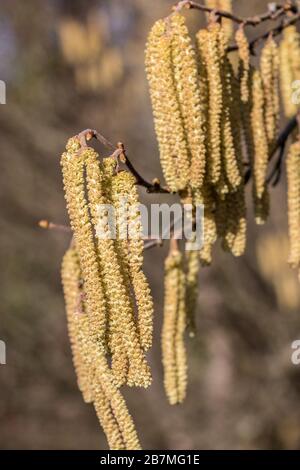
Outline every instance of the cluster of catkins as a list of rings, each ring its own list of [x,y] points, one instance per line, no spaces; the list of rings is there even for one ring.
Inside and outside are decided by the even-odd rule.
[[[67,206],[73,233],[72,243],[64,257],[62,267],[62,277],[72,350],[79,386],[85,401],[93,403],[102,426],[105,432],[111,449],[139,449],[140,445],[133,422],[120,391],[121,385],[148,387],[151,382],[151,373],[144,353],[150,348],[152,341],[153,303],[148,283],[142,270],[144,244],[140,229],[141,225],[137,191],[134,177],[126,171],[117,172],[117,160],[112,156],[101,161],[96,151],[88,147],[81,148],[79,139],[75,137],[69,140],[61,160]],[[114,207],[116,224],[109,223],[107,207]],[[120,204],[126,204],[126,211],[117,209]],[[123,232],[130,226],[132,237]]]
[[[166,297],[162,338],[163,361],[165,373],[165,387],[170,403],[180,403],[185,396],[186,378],[186,361],[183,341],[185,326],[194,325],[193,313],[196,305],[199,266],[211,265],[213,247],[219,238],[224,250],[230,252],[235,256],[241,256],[245,251],[246,237],[245,168],[250,169],[253,177],[252,192],[256,224],[264,224],[269,214],[269,195],[266,181],[269,160],[275,148],[278,136],[280,109],[280,74],[287,114],[294,114],[297,109],[290,110],[291,84],[295,77],[300,77],[300,39],[295,27],[287,28],[280,49],[271,34],[262,49],[258,68],[250,63],[250,47],[242,24],[236,32],[235,39],[238,49],[238,67],[234,66],[228,52],[230,32],[214,14],[208,17],[208,26],[197,33],[195,46],[191,39],[183,16],[177,11],[166,19],[158,20],[151,29],[146,48],[146,68],[163,173],[170,191],[179,194],[183,204],[204,205],[204,244],[197,253],[186,251],[183,255],[177,250],[171,250],[165,266]],[[300,172],[290,168],[290,204],[294,205],[290,224],[293,247],[292,264],[300,265],[300,239],[299,235],[300,213]],[[299,165],[299,142],[292,147],[288,166]],[[221,5],[207,5],[215,8]],[[224,10],[231,6],[223,5]]]

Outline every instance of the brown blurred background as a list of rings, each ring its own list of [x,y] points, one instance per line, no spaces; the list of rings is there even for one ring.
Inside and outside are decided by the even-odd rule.
[[[37,220],[46,218],[58,223],[67,223],[59,162],[67,138],[88,127],[96,128],[112,141],[124,141],[134,164],[148,179],[161,175],[143,63],[144,47],[148,31],[154,21],[170,12],[171,0],[89,0],[2,0],[0,8],[0,78],[7,83],[7,104],[0,107],[0,146],[1,202],[0,235],[1,270],[0,337],[7,345],[7,365],[0,366],[0,449],[93,449],[108,448],[92,407],[85,405],[78,390],[71,360],[60,280],[60,261],[69,241],[69,235],[43,231],[37,227]],[[126,392],[128,404],[136,422],[143,446],[147,449],[239,449],[258,448],[285,449],[300,448],[300,368],[291,364],[291,342],[300,338],[300,298],[297,277],[286,265],[286,209],[284,177],[279,187],[273,190],[272,217],[264,228],[254,227],[251,207],[249,211],[249,236],[246,256],[236,261],[217,248],[214,267],[201,271],[198,314],[198,337],[188,342],[190,361],[190,381],[187,401],[183,406],[173,408],[168,405],[163,391],[160,355],[160,333],[162,310],[162,270],[166,247],[146,253],[145,269],[149,277],[155,300],[155,344],[150,356],[155,381],[148,391],[130,390]],[[248,15],[264,11],[268,1],[234,1],[237,14]],[[204,14],[195,11],[186,13],[192,32],[204,24]],[[165,200],[161,196],[147,195],[142,189],[141,198],[145,202]]]

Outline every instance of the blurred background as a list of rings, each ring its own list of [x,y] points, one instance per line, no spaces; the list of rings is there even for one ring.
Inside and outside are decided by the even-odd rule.
[[[69,242],[68,234],[42,230],[36,225],[39,220],[45,218],[57,223],[67,224],[59,161],[67,138],[86,128],[96,128],[113,142],[124,141],[135,167],[149,179],[161,175],[144,67],[144,49],[148,31],[155,20],[169,13],[172,2],[168,0],[92,0],[88,2],[81,0],[2,0],[0,8],[0,79],[7,83],[7,104],[0,107],[0,189],[1,199],[0,238],[1,269],[0,338],[7,343],[7,364],[0,366],[0,449],[106,449],[107,445],[92,406],[85,405],[77,388],[68,341],[60,276],[60,262]],[[170,407],[164,395],[160,354],[163,261],[167,247],[154,249],[146,253],[145,264],[155,299],[155,344],[149,357],[155,379],[150,390],[126,390],[127,402],[135,420],[143,447],[147,449],[300,449],[300,367],[291,364],[291,342],[300,338],[300,298],[297,274],[286,266],[287,232],[285,182],[284,177],[280,186],[273,190],[271,219],[264,228],[255,227],[251,207],[248,214],[249,230],[247,255],[236,261],[216,247],[214,267],[201,270],[197,319],[198,336],[188,342],[190,373],[188,398],[181,407]],[[248,15],[265,11],[268,1],[234,1],[237,14]],[[203,26],[205,18],[201,12],[186,12],[192,32]],[[146,203],[170,200],[141,190],[141,200]],[[259,33],[249,29],[249,36]]]

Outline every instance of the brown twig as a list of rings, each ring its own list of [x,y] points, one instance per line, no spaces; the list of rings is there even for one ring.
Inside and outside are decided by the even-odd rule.
[[[83,148],[87,146],[86,141],[93,138],[97,139],[100,143],[110,150],[114,150],[112,155],[118,159],[127,166],[128,170],[133,174],[136,179],[137,185],[144,187],[148,193],[157,193],[170,194],[171,192],[169,188],[161,186],[160,182],[157,178],[150,182],[149,182],[144,178],[141,175],[136,169],[129,159],[123,143],[119,142],[116,146],[108,140],[96,130],[86,129],[78,134],[78,137]]]
[[[54,230],[62,232],[69,233],[71,232],[71,228],[67,226],[50,222],[47,220],[41,220],[38,222],[38,226],[43,229],[50,230]]]
[[[283,31],[284,29],[295,24],[299,21],[300,21],[300,13],[298,13],[294,15],[288,20],[287,21],[283,21],[280,25],[273,28],[264,33],[251,41],[250,40],[249,47],[251,52],[254,53],[254,50],[257,45],[261,42],[267,39],[271,36],[275,37],[276,36],[280,35]],[[227,52],[232,52],[237,50],[238,46],[236,45],[235,45],[228,47]]]
[[[173,11],[179,11],[184,8],[189,9],[194,9],[209,13],[213,13],[217,16],[225,18],[230,20],[239,24],[243,24],[246,26],[256,26],[266,21],[271,20],[277,20],[281,16],[285,15],[290,12],[293,13],[297,13],[298,9],[292,2],[288,1],[283,4],[270,4],[268,11],[260,15],[256,15],[252,17],[243,18],[226,11],[218,9],[214,9],[190,0],[182,0],[173,7]]]

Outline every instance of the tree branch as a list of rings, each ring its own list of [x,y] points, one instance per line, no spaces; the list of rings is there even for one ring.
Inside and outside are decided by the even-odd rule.
[[[213,13],[217,16],[225,18],[237,23],[242,24],[246,26],[256,26],[260,24],[265,21],[272,20],[277,20],[280,16],[285,15],[289,12],[295,13],[299,12],[298,11],[297,7],[292,3],[288,1],[283,4],[270,3],[268,11],[260,15],[256,15],[252,17],[243,18],[226,11],[218,9],[214,9],[190,0],[183,0],[173,7],[173,11],[179,11],[184,8],[189,9],[194,9],[209,13]]]

